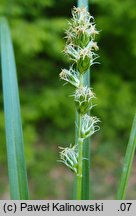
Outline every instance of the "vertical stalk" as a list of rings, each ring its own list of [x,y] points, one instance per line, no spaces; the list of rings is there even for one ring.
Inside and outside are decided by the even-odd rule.
[[[88,0],[78,0],[78,7],[86,7],[88,10]]]
[[[77,114],[78,120],[77,124],[78,122],[77,126],[78,125],[77,135],[78,151],[79,152],[78,157],[78,166],[77,181],[77,194],[76,198],[79,200],[83,199],[82,198],[82,178],[83,162],[83,139],[81,137],[81,131],[82,115],[78,113]],[[82,88],[83,84],[83,76],[81,73],[80,78],[80,85]]]
[[[87,158],[87,160],[83,160],[83,164],[82,177],[83,175],[82,180],[82,199],[85,200],[89,200],[90,196],[90,140],[89,138],[85,140],[85,143],[83,147],[83,158]],[[84,85],[89,87],[90,85],[90,70],[88,70],[87,73],[84,74],[83,79]],[[88,0],[78,0],[78,7],[86,7],[88,10]],[[76,112],[76,125],[78,125],[78,115]],[[77,142],[77,137],[78,131],[76,128],[76,144]]]
[[[78,116],[78,166],[77,181],[77,199],[80,200],[81,200],[82,196],[82,158],[83,160],[82,156],[83,158],[82,152],[83,154],[83,138],[82,140],[80,133],[81,129],[81,125],[82,117],[80,113]]]

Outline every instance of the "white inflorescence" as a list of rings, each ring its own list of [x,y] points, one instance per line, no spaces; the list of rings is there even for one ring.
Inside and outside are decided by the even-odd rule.
[[[60,161],[70,168],[74,172],[78,175],[78,161],[80,164],[81,160],[80,155],[83,153],[79,151],[79,145],[84,145],[83,140],[89,137],[96,132],[100,128],[97,124],[100,120],[96,117],[88,116],[89,112],[93,106],[92,103],[92,99],[95,98],[95,95],[90,88],[84,85],[83,74],[85,74],[90,67],[91,66],[96,63],[96,59],[98,58],[98,54],[95,53],[99,49],[94,37],[99,33],[95,27],[94,19],[86,9],[87,8],[78,8],[74,7],[72,11],[72,15],[73,17],[69,23],[69,27],[66,33],[66,37],[67,41],[65,46],[64,53],[69,59],[73,63],[69,70],[65,69],[62,69],[60,76],[61,79],[72,85],[76,88],[74,95],[74,99],[77,113],[80,117],[77,125],[79,133],[78,134],[78,141],[80,140],[82,142],[78,142],[78,149],[77,144],[72,147],[65,148],[61,148],[60,157]]]

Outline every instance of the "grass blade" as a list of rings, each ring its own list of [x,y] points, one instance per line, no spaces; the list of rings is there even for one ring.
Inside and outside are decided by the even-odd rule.
[[[126,197],[126,193],[128,182],[128,181],[130,174],[131,169],[133,160],[136,147],[136,113],[135,115],[131,131],[129,140],[127,148],[126,153],[124,160],[124,165],[121,178],[120,181],[120,182],[117,193],[117,200],[124,200]]]
[[[5,18],[0,18],[0,35],[1,53],[2,75],[3,88],[4,102],[5,121],[6,129],[6,143],[7,147],[8,169],[9,179],[10,185],[10,189],[11,199],[15,200],[19,200],[28,199],[28,187],[26,169],[24,155],[24,151],[23,140],[21,120],[20,111],[19,97],[18,92],[18,88],[15,62],[13,48],[9,29],[8,24]]]

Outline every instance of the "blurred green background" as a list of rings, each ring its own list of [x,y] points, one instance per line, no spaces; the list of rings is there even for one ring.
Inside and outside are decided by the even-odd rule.
[[[71,199],[72,195],[72,190],[73,174],[64,166],[56,161],[59,157],[58,146],[66,146],[74,142],[74,127],[75,111],[72,97],[68,97],[74,90],[69,85],[63,86],[63,82],[59,81],[59,74],[62,67],[68,67],[69,63],[62,53],[65,44],[64,33],[67,27],[67,21],[71,16],[71,9],[77,2],[73,0],[12,0],[8,1],[0,0],[0,14],[8,17],[10,24],[14,46],[18,75],[22,116],[26,158],[29,182],[30,194],[31,199]],[[100,124],[101,130],[92,138],[91,145],[92,154],[91,157],[91,187],[93,199],[114,199],[121,170],[122,162],[128,140],[136,105],[136,100],[135,96],[136,90],[136,30],[135,26],[136,22],[135,0],[90,0],[90,12],[95,17],[97,28],[100,32],[98,39],[100,62],[102,64],[91,67],[91,85],[97,96],[96,105],[92,112],[102,120]],[[1,90],[0,93],[0,194],[0,199],[9,199],[9,190],[7,172],[3,104],[1,80],[0,81]],[[135,158],[128,189],[128,199],[136,199],[136,160]]]

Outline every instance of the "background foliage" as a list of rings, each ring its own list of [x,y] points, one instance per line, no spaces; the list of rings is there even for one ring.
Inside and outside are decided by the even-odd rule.
[[[72,100],[69,96],[72,92],[68,85],[63,86],[58,76],[61,68],[68,66],[67,58],[65,59],[62,52],[65,43],[64,36],[64,32],[67,27],[67,21],[71,15],[71,8],[76,5],[76,1],[68,0],[38,0],[40,1],[32,0],[11,0],[9,1],[1,0],[0,5],[0,14],[7,16],[10,23],[14,45],[16,60],[17,64],[23,126],[28,174],[29,178],[29,185],[31,192],[31,199],[65,199],[71,197],[71,182],[74,180],[72,174],[62,165],[56,162],[58,158],[58,146],[64,146],[74,141],[74,106]],[[95,16],[97,27],[100,32],[98,39],[100,62],[101,64],[92,68],[91,79],[92,86],[97,96],[97,105],[93,111],[101,120],[101,128],[100,132],[96,134],[92,141],[92,160],[91,168],[92,168],[93,198],[98,199],[109,199],[114,197],[122,163],[122,158],[125,152],[136,105],[135,95],[136,91],[136,74],[135,70],[136,64],[136,42],[135,44],[136,33],[135,22],[136,24],[135,1],[131,0],[120,1],[116,0],[90,0],[90,13]],[[0,91],[0,170],[1,174],[0,185],[0,193],[1,199],[8,198],[8,185],[6,155],[2,91]],[[135,177],[135,170],[133,167],[128,195],[128,199],[135,199],[136,195],[134,189],[136,186]]]

